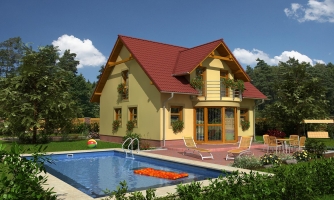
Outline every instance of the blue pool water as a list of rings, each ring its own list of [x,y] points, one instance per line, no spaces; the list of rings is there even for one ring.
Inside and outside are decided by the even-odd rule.
[[[136,155],[134,159],[125,158],[125,153],[114,151],[104,151],[100,152],[76,153],[73,156],[66,154],[53,155],[50,157],[54,160],[54,164],[47,163],[46,166],[47,172],[94,198],[106,196],[103,191],[107,189],[112,191],[116,190],[120,182],[126,180],[129,191],[144,190],[150,188],[154,188],[188,182],[208,179],[209,178],[216,178],[220,175],[223,175],[221,171],[192,166],[190,165],[176,163],[163,160]],[[177,172],[185,172],[189,174],[188,177],[176,180],[170,180],[139,175],[133,173],[134,169],[150,167],[156,169]]]

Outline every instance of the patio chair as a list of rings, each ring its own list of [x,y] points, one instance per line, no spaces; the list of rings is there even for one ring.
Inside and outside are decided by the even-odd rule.
[[[254,138],[250,137],[241,137],[240,141],[239,146],[237,149],[233,149],[228,151],[226,156],[226,160],[230,159],[234,159],[234,158],[242,155],[246,153],[251,153],[250,149],[251,147],[252,139]]]
[[[277,149],[280,148],[282,148],[283,151],[283,147],[281,143],[278,143],[277,138],[274,136],[269,136],[269,141],[268,148],[271,149],[269,148],[274,148],[276,149],[276,153],[277,153]]]
[[[186,147],[187,147],[185,151],[184,149],[183,155],[186,155],[184,154],[188,152],[186,151],[192,151],[192,153],[193,153],[197,152],[201,157],[202,161],[205,158],[210,158],[214,159],[212,153],[210,152],[211,151],[206,149],[200,148],[198,148],[192,137],[183,137],[184,142]],[[210,154],[211,155],[205,156],[203,156],[202,153]]]
[[[268,154],[269,146],[269,135],[265,134],[264,136],[263,134],[263,140],[264,144],[263,151],[265,147],[267,148],[267,152]]]
[[[292,149],[297,148],[299,147],[299,136],[297,135],[290,135],[289,139],[291,139],[289,142],[289,150],[290,152],[290,148],[294,148]]]
[[[303,148],[305,148],[306,137],[305,136],[301,136],[303,137],[300,137],[298,148],[300,150]]]

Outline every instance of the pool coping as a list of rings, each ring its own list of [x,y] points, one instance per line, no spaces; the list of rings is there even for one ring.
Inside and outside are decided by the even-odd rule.
[[[56,194],[58,196],[57,199],[62,200],[72,199],[89,200],[98,200],[106,198],[106,197],[95,198],[91,197],[83,192],[66,183],[50,174],[46,174],[47,178],[46,185],[42,186],[45,188],[53,188],[53,190]],[[164,160],[174,162],[190,165],[212,169],[217,170],[224,170],[230,172],[238,170],[240,172],[250,173],[251,170],[222,165],[203,162],[204,161],[198,161],[162,155],[153,154],[145,151],[138,151],[140,152],[133,151],[134,155],[146,156],[147,157]],[[78,153],[93,152],[108,151],[112,151],[125,152],[120,148],[109,148],[107,149],[84,150],[70,151],[48,152],[47,155],[54,154],[65,154]],[[176,184],[171,186],[167,186],[161,187],[156,189],[155,193],[157,197],[165,196],[169,194],[172,194],[176,192]],[[210,184],[210,180],[200,181],[204,187]],[[141,191],[145,197],[145,193],[146,195],[146,190],[141,190]],[[29,156],[32,154],[22,154],[22,156]],[[259,173],[267,174],[263,172],[259,172]],[[189,184],[188,182],[184,184]]]

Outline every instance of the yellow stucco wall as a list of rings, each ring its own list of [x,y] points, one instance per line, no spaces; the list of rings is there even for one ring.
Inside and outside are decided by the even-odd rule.
[[[133,133],[141,134],[142,137],[147,139],[160,140],[160,97],[160,93],[155,86],[151,84],[151,81],[135,60],[132,60],[115,66],[110,75],[107,82],[104,86],[100,100],[100,135],[124,136],[126,133],[126,124],[129,119],[129,107],[137,107],[137,116],[138,120],[137,122],[138,126],[134,128]],[[129,100],[121,100],[117,92],[117,85],[122,82],[121,72],[125,70],[129,70]],[[115,119],[115,115],[114,108],[122,108],[122,124],[116,133],[112,133],[112,123]],[[117,60],[118,61],[128,58],[130,54],[127,49],[123,47]]]
[[[239,109],[238,110],[238,117],[239,115],[238,122],[238,130],[239,136],[253,136],[254,128],[253,124],[255,119],[254,118],[254,111],[255,101],[251,99],[243,99],[241,103],[240,104],[240,109]],[[250,124],[250,128],[247,130],[243,131],[240,124],[240,111],[241,108],[248,109],[248,117]]]
[[[171,96],[171,94],[162,94],[161,105],[162,105],[161,112],[161,124],[163,124],[163,103],[166,101],[165,106],[166,107],[165,114],[166,125],[165,126],[165,139],[167,140],[182,139],[182,136],[193,136],[193,107],[192,102],[189,97],[189,95],[178,94],[174,94],[174,97],[168,101],[165,100],[169,99]],[[183,108],[183,113],[184,129],[182,132],[178,133],[173,133],[172,127],[171,124],[171,120],[170,107],[172,106],[182,106]],[[161,126],[161,136],[163,139],[163,126]]]

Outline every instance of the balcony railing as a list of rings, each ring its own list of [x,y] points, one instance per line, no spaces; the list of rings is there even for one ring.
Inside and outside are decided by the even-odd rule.
[[[226,100],[241,101],[242,99],[242,94],[238,89],[234,90],[230,88],[227,88],[222,81],[204,81],[204,82],[202,90],[199,90],[205,98],[205,100]]]

